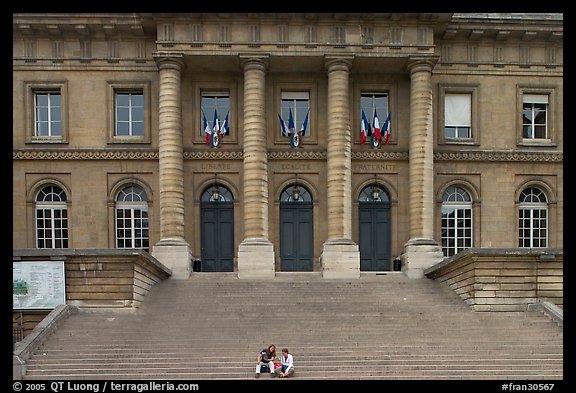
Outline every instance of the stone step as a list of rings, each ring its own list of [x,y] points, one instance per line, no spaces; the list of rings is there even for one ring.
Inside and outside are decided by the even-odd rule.
[[[295,358],[298,379],[563,379],[563,330],[543,314],[513,312],[491,313],[474,313],[450,288],[426,279],[409,279],[402,275],[363,275],[357,280],[326,280],[317,275],[280,275],[266,282],[239,280],[232,275],[202,275],[185,280],[167,280],[156,284],[138,310],[83,310],[67,319],[49,339],[29,360],[26,379],[89,379],[253,379],[257,352],[271,342],[278,342],[277,348],[289,347]],[[269,329],[262,329],[262,320],[272,321]],[[263,292],[279,296],[261,296]]]

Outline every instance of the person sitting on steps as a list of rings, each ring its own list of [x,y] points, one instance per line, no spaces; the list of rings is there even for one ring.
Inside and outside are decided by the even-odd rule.
[[[274,344],[272,344],[267,347],[261,350],[258,356],[258,361],[256,367],[256,371],[255,378],[260,378],[261,367],[265,365],[267,366],[272,378],[274,375],[274,359],[276,355],[276,348]]]
[[[283,348],[282,350],[281,363],[281,367],[275,369],[275,374],[277,374],[282,378],[287,378],[291,376],[294,372],[294,368],[293,357],[289,352],[288,348]]]

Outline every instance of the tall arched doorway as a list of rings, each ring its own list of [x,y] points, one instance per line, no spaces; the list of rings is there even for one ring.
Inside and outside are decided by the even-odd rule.
[[[305,187],[294,184],[284,189],[280,197],[280,256],[281,260],[280,271],[313,271],[313,206],[311,194]]]
[[[226,187],[216,184],[203,191],[200,204],[201,210],[201,249],[202,271],[207,272],[234,272],[234,219],[233,196],[231,192]]]
[[[392,270],[391,265],[391,233],[390,210],[390,200],[386,191],[378,185],[374,184],[366,187],[361,191],[359,198],[359,233],[360,267],[360,271],[387,271]]]

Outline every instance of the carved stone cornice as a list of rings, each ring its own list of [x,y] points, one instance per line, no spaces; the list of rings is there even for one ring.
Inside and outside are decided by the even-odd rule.
[[[357,151],[352,153],[352,159],[375,160],[408,160],[409,156],[408,152],[399,152],[377,151]]]
[[[53,160],[158,160],[159,156],[158,151],[154,151],[148,150],[144,151],[134,150],[38,150],[17,150],[13,151],[13,160],[40,160],[44,159]]]
[[[478,161],[501,162],[505,161],[512,162],[524,162],[528,161],[533,162],[563,162],[563,153],[554,151],[548,152],[514,151],[475,151],[461,152],[456,151],[454,152],[434,152],[434,161]]]
[[[209,151],[199,151],[189,152],[191,151],[184,152],[184,159],[197,160],[243,160],[243,151],[230,151],[212,150]]]
[[[298,151],[282,151],[268,152],[268,160],[293,160],[297,159],[314,160],[326,160],[327,156],[327,151]]]
[[[158,160],[159,156],[158,151],[117,150],[40,150],[13,150],[13,160]],[[434,152],[434,161],[473,161],[506,162],[563,162],[563,153],[554,151],[546,152],[516,151],[456,151],[452,152]],[[267,153],[268,160],[327,160],[327,151],[272,151]],[[183,153],[183,158],[187,160],[243,160],[243,151],[211,151],[188,151]],[[408,160],[410,154],[406,151],[400,152],[376,151],[353,151],[351,157],[355,160]]]

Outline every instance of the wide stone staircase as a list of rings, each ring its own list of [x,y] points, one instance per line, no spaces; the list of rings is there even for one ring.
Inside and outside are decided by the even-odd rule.
[[[428,279],[410,279],[400,273],[391,272],[387,274],[364,274],[358,279],[347,280],[325,279],[315,273],[278,273],[273,280],[241,280],[233,273],[198,273],[186,280],[165,280],[154,287],[138,310],[81,310],[64,321],[58,329],[28,361],[25,379],[64,380],[80,379],[197,380],[254,379],[257,353],[272,343],[277,346],[277,355],[284,346],[293,354],[295,365],[294,380],[380,380],[387,379],[433,380],[475,379],[550,380],[563,379],[563,328],[541,312],[474,313],[449,287]],[[270,378],[263,374],[260,380]]]

